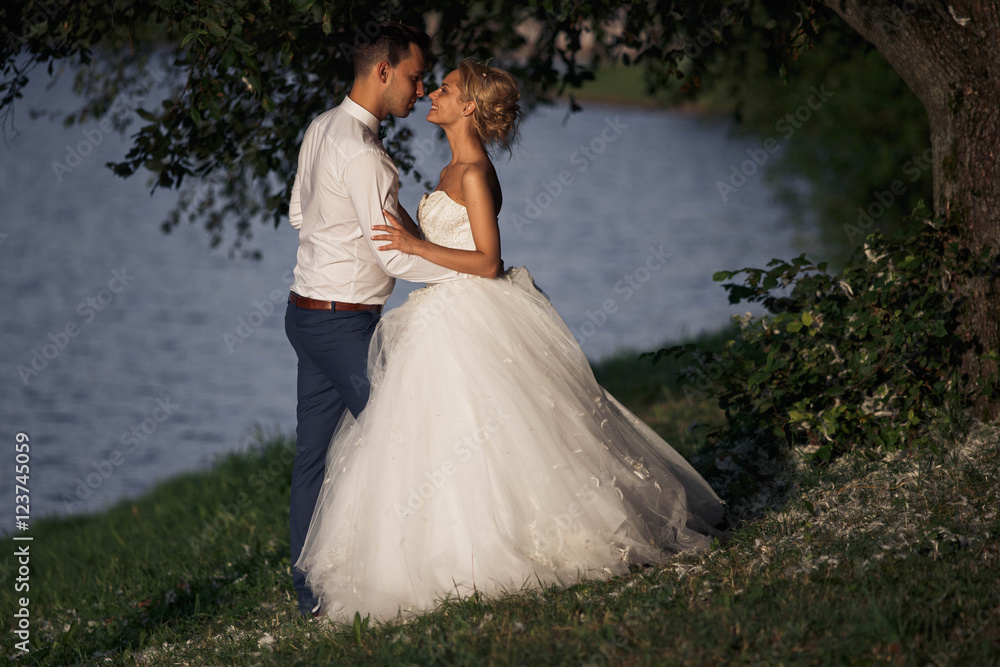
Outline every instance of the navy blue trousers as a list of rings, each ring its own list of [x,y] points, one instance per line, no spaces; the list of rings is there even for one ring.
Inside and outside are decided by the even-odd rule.
[[[290,496],[290,539],[293,583],[297,593],[299,607],[304,615],[309,615],[319,601],[305,583],[305,574],[293,566],[301,552],[325,473],[326,456],[335,428],[346,408],[356,416],[362,411],[368,399],[370,387],[367,377],[368,349],[379,315],[371,311],[342,312],[302,309],[289,303],[286,310],[285,325],[286,334],[298,357],[297,394],[297,441]]]

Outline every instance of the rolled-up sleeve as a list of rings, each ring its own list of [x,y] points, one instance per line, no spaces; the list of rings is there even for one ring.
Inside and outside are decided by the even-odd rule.
[[[362,236],[387,275],[413,282],[439,282],[460,278],[463,274],[434,264],[418,256],[405,254],[397,250],[381,251],[371,239],[373,224],[388,224],[382,213],[383,208],[398,217],[398,173],[390,158],[383,151],[372,149],[363,152],[349,160],[344,171],[344,181],[356,215]]]

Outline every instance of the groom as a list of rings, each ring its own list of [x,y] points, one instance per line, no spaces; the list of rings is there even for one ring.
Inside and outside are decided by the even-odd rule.
[[[297,259],[285,320],[286,333],[298,357],[297,398],[297,442],[290,497],[290,534],[293,577],[300,611],[307,616],[319,613],[319,601],[306,584],[304,573],[294,566],[302,550],[309,524],[324,478],[326,453],[336,426],[346,408],[357,417],[370,397],[367,375],[368,346],[382,310],[397,277],[416,282],[436,282],[457,276],[456,272],[436,266],[419,257],[392,251],[378,251],[370,238],[372,224],[385,224],[381,209],[390,212],[415,235],[420,231],[398,204],[399,173],[380,142],[378,125],[389,115],[406,118],[423,92],[425,53],[431,41],[423,31],[398,23],[385,23],[371,39],[354,52],[355,81],[343,103],[313,119],[303,138],[289,209],[290,224],[300,232]]]

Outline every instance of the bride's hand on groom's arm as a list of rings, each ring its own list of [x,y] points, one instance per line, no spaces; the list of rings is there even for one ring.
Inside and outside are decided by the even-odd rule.
[[[422,240],[426,240],[421,230],[419,227],[412,219],[405,209],[401,205],[398,209],[399,218],[398,221],[401,227],[417,238]]]
[[[389,224],[383,225],[372,225],[372,231],[377,233],[370,237],[375,242],[389,241],[383,245],[377,246],[380,251],[396,250],[409,255],[419,255],[422,243],[421,239],[416,236],[403,227],[395,216],[383,209],[383,214]]]

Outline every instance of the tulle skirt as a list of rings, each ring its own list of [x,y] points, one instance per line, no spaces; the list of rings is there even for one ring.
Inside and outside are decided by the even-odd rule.
[[[633,563],[658,563],[666,552],[706,547],[723,512],[722,503],[710,487],[677,452],[597,384],[582,349],[524,267],[511,269],[495,280],[474,278],[437,284],[417,290],[379,322],[369,353],[371,400],[357,420],[345,412],[328,452],[326,475],[298,565],[332,621],[351,621],[356,611],[380,621],[426,612],[449,596],[465,596],[476,590],[487,596],[528,588],[621,574]]]

